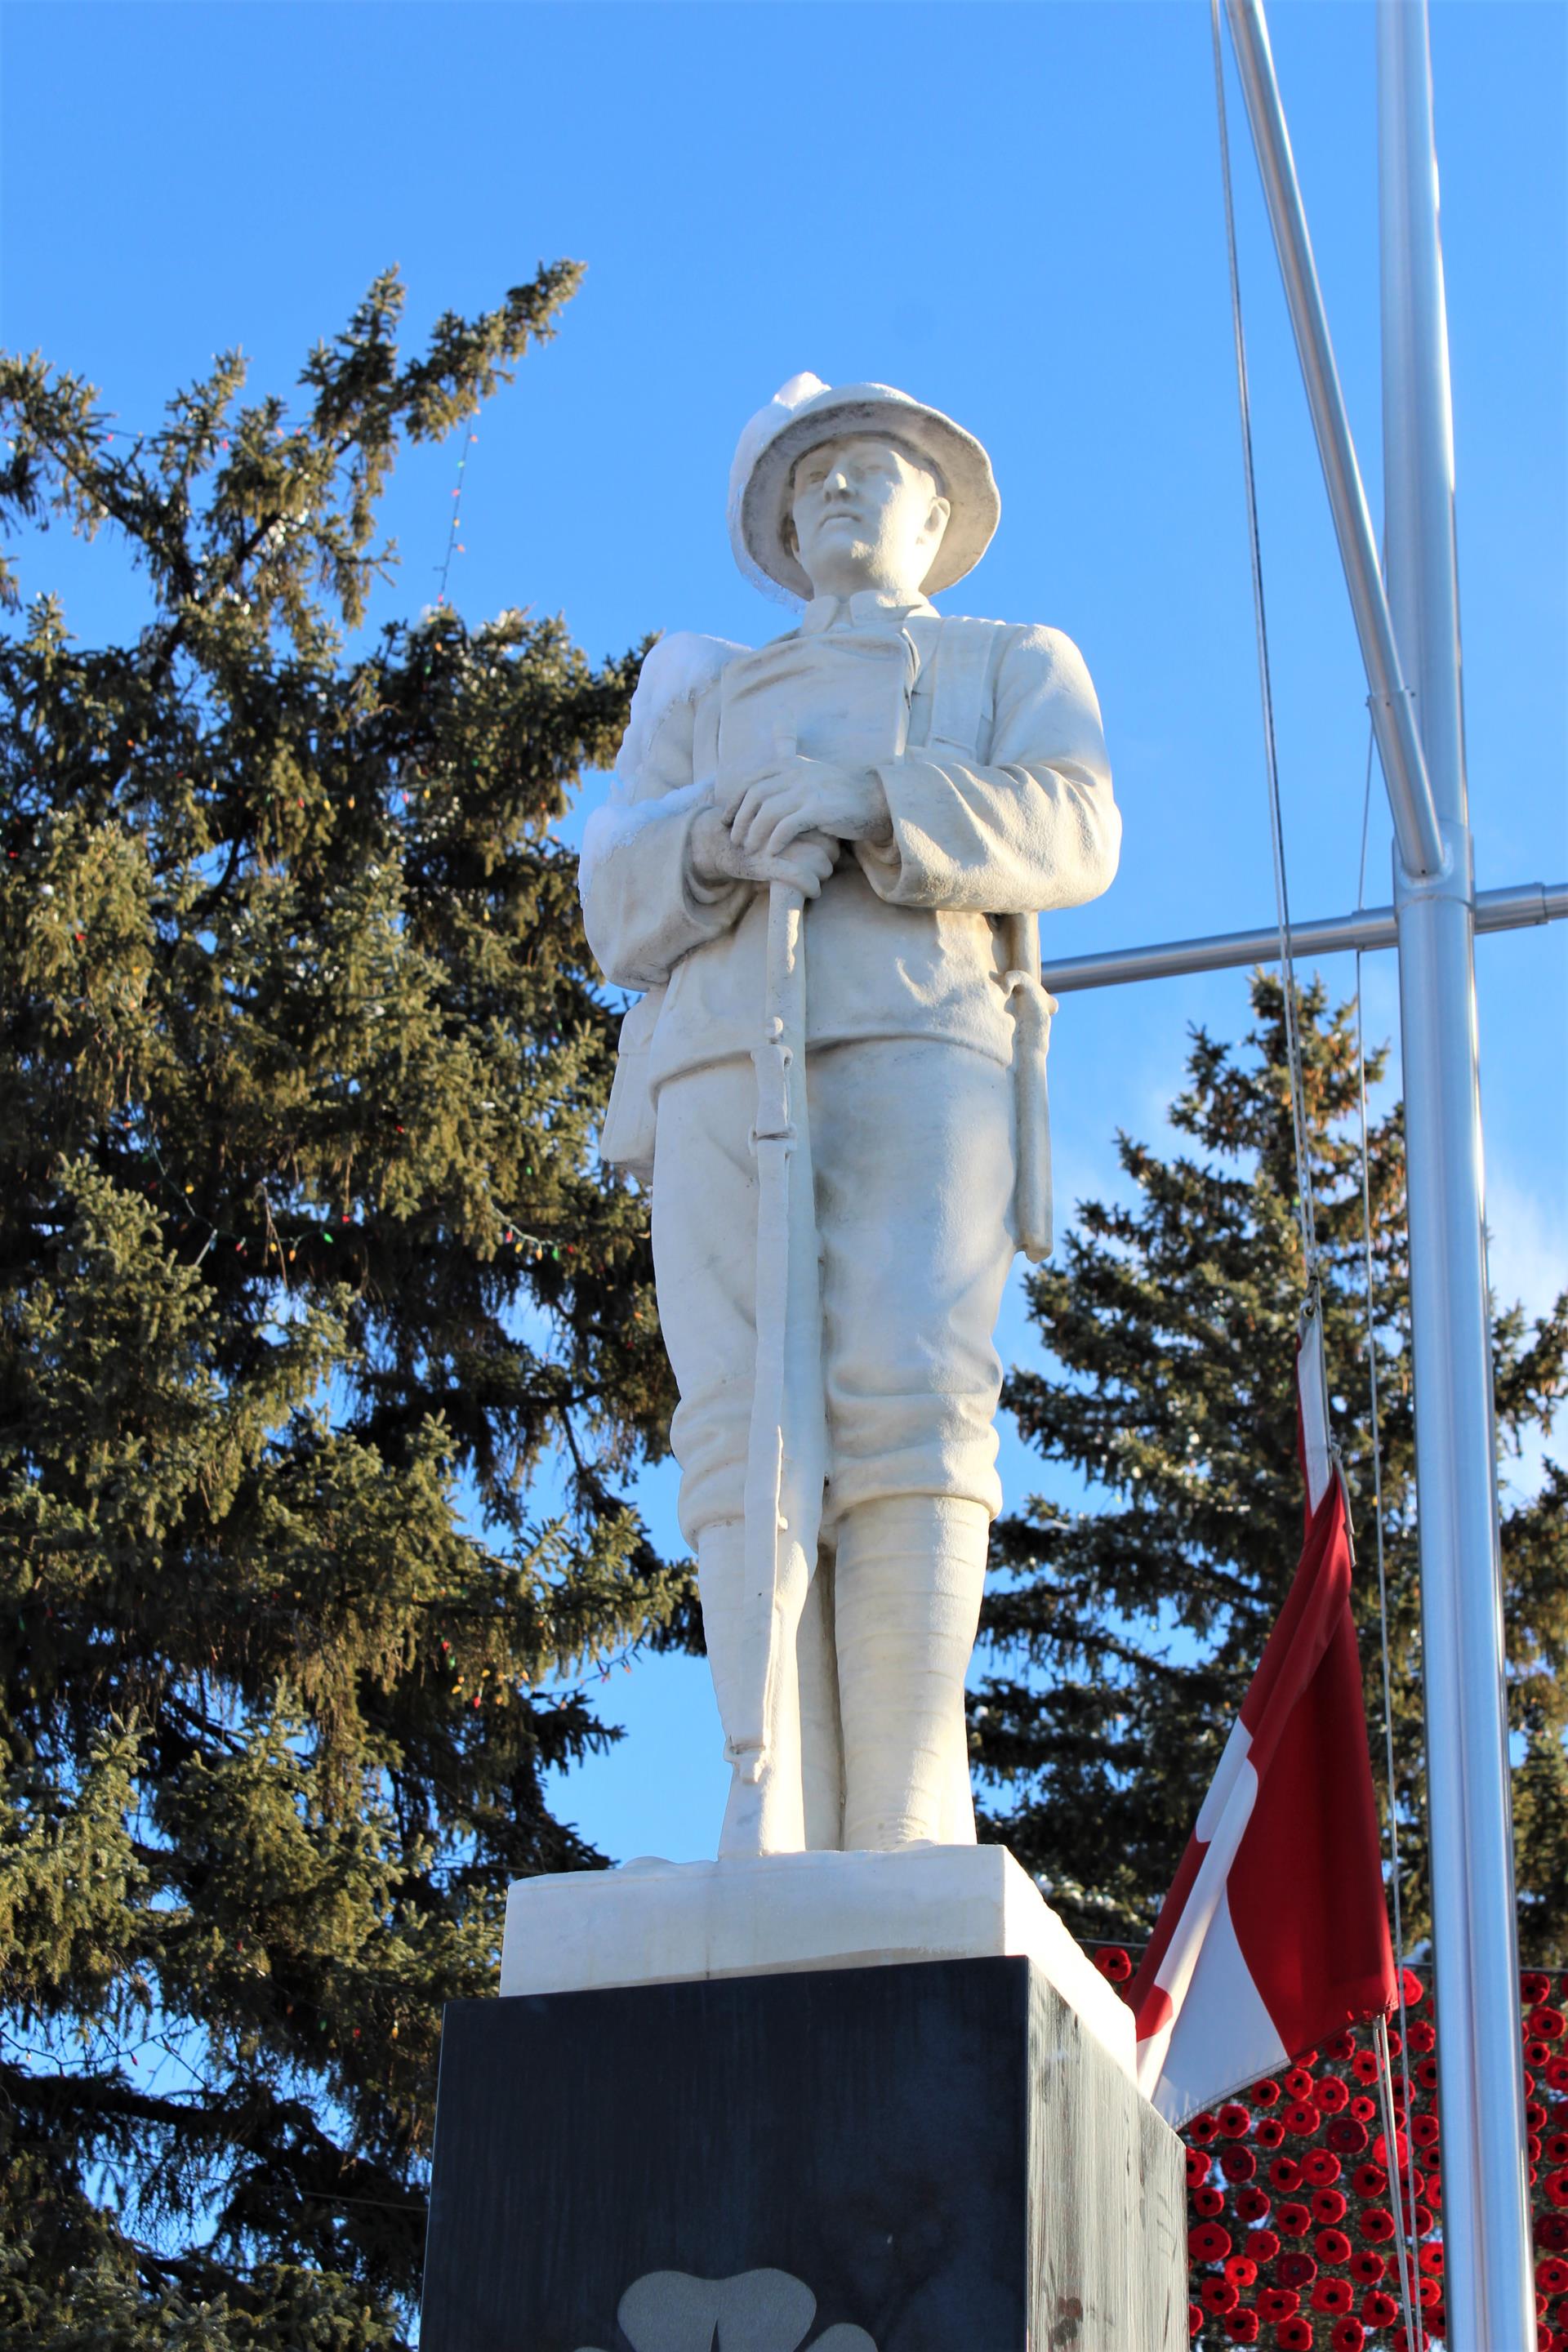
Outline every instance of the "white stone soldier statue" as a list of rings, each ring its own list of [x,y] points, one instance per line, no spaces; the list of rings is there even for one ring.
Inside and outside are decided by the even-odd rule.
[[[993,1332],[1020,1226],[1018,1169],[1043,1155],[1043,1093],[1019,1087],[1035,916],[1096,897],[1115,874],[1120,835],[1097,699],[1078,649],[1057,630],[940,615],[927,600],[971,571],[994,534],[1000,506],[985,451],[944,415],[877,383],[829,388],[805,374],[788,383],[742,433],[731,477],[731,538],[746,576],[804,607],[797,628],[755,653],[710,637],[670,635],[647,659],[609,803],[589,821],[582,871],[586,930],[608,980],[646,994],[627,1015],[603,1149],[652,1180],[653,1244],[660,1319],[680,1395],[672,1430],[684,1532],[696,1549],[706,1639],[734,1773],[721,1854],[799,1847],[873,1849],[974,1838],[963,1690],[981,1604],[990,1521],[1001,1506],[994,1421],[1002,1374]],[[790,1203],[790,1316],[809,1334],[816,1403],[782,1433],[789,1508],[778,1517],[808,1552],[796,1606],[772,1638],[768,1771],[743,1752],[756,1655],[744,1517],[758,1344],[758,1047],[770,954],[770,904],[804,892],[804,1151]]]

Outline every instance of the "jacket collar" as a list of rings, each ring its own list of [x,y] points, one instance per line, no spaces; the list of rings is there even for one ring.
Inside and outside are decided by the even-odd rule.
[[[880,623],[899,627],[910,618],[935,620],[939,617],[933,606],[921,596],[910,603],[873,589],[856,593],[847,599],[848,625],[860,628]],[[847,601],[835,595],[816,596],[804,611],[798,626],[802,634],[816,634],[828,628],[839,616]]]

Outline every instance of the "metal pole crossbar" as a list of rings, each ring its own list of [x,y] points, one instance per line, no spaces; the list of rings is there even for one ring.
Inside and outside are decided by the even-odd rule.
[[[1055,994],[1277,961],[1279,931],[1271,926],[1082,956],[1048,964],[1042,974],[1046,985]],[[1396,946],[1398,917],[1392,905],[1317,920],[1291,920],[1291,941],[1297,958]],[[1553,886],[1531,883],[1477,894],[1474,929],[1486,933],[1531,927],[1568,918],[1568,882]]]

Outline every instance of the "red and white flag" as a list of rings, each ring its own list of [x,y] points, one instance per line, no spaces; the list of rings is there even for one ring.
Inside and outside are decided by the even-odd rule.
[[[1300,1448],[1307,1496],[1305,1544],[1292,1586],[1236,1722],[1143,1962],[1128,1992],[1137,2021],[1139,2083],[1159,2111],[1175,2126],[1361,2019],[1390,2011],[1398,1997],[1383,1887],[1377,1814],[1369,1761],[1360,1661],[1350,1606],[1352,1556],[1343,1487],[1329,1451],[1320,1321],[1311,1317],[1297,1354]]]

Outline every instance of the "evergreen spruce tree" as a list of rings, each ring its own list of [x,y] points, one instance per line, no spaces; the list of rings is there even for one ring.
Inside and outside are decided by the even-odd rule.
[[[369,589],[393,561],[375,514],[397,447],[458,429],[553,323],[579,273],[556,264],[475,320],[444,315],[422,356],[400,356],[396,275],[378,279],[342,337],[310,354],[298,403],[248,398],[237,353],[170,403],[162,427],[128,443],[86,383],[31,358],[0,362],[0,509],[15,540],[50,523],[120,542],[146,582],[147,623],[131,645],[85,648],[48,593],[22,605],[15,559],[0,576],[12,621],[0,644],[0,2347],[372,2347],[403,2341],[416,2284],[440,2004],[492,1988],[506,1883],[599,1860],[548,1811],[543,1776],[605,1738],[584,1692],[683,1598],[617,1490],[640,1453],[661,1443],[669,1402],[652,1305],[645,1205],[598,1171],[592,1143],[613,1059],[613,1026],[578,925],[575,860],[549,835],[581,769],[614,756],[639,656],[592,667],[558,623],[510,613],[471,630],[450,610],[360,637]],[[563,1457],[565,1504],[547,1512],[534,1474]]]
[[[1119,1157],[1138,1194],[1131,1206],[1083,1203],[1058,1264],[1033,1276],[1029,1298],[1052,1368],[1014,1374],[1005,1399],[1044,1458],[1068,1465],[1091,1484],[1091,1507],[1073,1511],[1037,1501],[997,1528],[985,1631],[993,1672],[972,1710],[980,1764],[1009,1807],[986,1826],[1051,1885],[1053,1901],[1081,1937],[1139,1942],[1150,1932],[1300,1555],[1301,1498],[1296,1444],[1293,1356],[1304,1286],[1280,983],[1259,974],[1251,986],[1257,1024],[1240,1052],[1196,1030],[1173,1125],[1196,1149],[1167,1159],[1122,1135]],[[1375,1780],[1386,1795],[1363,1280],[1354,1016],[1314,982],[1298,995],[1333,1424],[1352,1487],[1358,1554],[1355,1591]],[[1520,1743],[1515,1806],[1522,1946],[1527,1958],[1568,1958],[1568,1692],[1558,1679],[1568,1650],[1568,1473],[1552,1465],[1539,1494],[1505,1508],[1502,1535],[1513,1725]],[[1382,1494],[1406,1950],[1428,1927],[1402,1118],[1397,1107],[1371,1124],[1367,1157],[1382,1447]],[[1494,1317],[1498,1430],[1505,1458],[1532,1433],[1550,1432],[1568,1357],[1568,1297],[1531,1330],[1516,1307]]]

